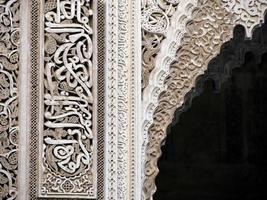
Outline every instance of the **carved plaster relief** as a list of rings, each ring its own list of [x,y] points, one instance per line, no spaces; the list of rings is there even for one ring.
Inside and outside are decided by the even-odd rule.
[[[143,0],[142,3],[142,55],[143,53],[142,60],[142,66],[143,64],[142,73],[142,88],[144,88],[148,85],[149,76],[154,67],[155,63],[155,56],[158,54],[161,47],[161,43],[165,37],[165,35],[168,29],[170,24],[170,20],[177,8],[181,0],[175,0],[171,1],[163,0],[158,1],[154,0]]]
[[[175,37],[171,36],[170,39],[166,38],[162,43],[166,43],[166,46],[162,45],[160,52],[167,52],[155,57],[155,62],[159,67],[152,70],[149,80],[149,85],[145,88],[143,97],[144,115],[144,122],[143,127],[145,144],[148,141],[146,149],[145,174],[142,199],[151,199],[156,189],[154,180],[158,172],[157,165],[157,161],[160,156],[161,152],[160,148],[166,135],[166,129],[172,120],[176,109],[182,106],[186,94],[194,87],[196,78],[200,75],[204,73],[210,60],[218,54],[221,46],[232,37],[232,32],[235,25],[240,24],[244,25],[249,37],[254,27],[262,21],[266,8],[266,2],[261,0],[255,1],[237,1],[237,8],[242,7],[243,9],[234,9],[229,12],[229,8],[223,6],[226,1],[203,1],[201,0],[193,13],[193,20],[186,24],[185,33],[181,28],[181,46],[175,44]],[[153,122],[148,131],[148,135],[146,135],[146,131],[151,122],[149,116],[159,101],[159,105],[153,115]],[[175,57],[169,56],[176,52]],[[168,40],[174,42],[167,43]],[[157,102],[158,94],[160,96]],[[245,4],[249,7],[244,7]]]
[[[245,26],[249,37],[254,27],[261,23],[267,6],[265,0],[142,0],[142,9],[140,0],[131,1],[111,0],[106,2],[106,32],[105,97],[104,109],[105,133],[105,156],[103,163],[105,167],[104,181],[105,199],[141,199],[141,160],[145,166],[143,175],[144,179],[143,199],[151,199],[155,189],[154,180],[158,172],[157,163],[162,142],[166,136],[166,128],[172,120],[175,110],[183,104],[185,95],[194,87],[196,78],[204,73],[210,60],[219,53],[221,45],[232,37],[232,30],[237,23]],[[31,30],[31,66],[29,66],[31,87],[30,134],[30,181],[29,199],[72,198],[96,199],[97,189],[97,91],[96,36],[95,28],[96,14],[95,4],[101,1],[83,0],[30,0]],[[18,112],[18,88],[17,84],[18,70],[19,17],[18,16],[19,0],[0,0],[0,69],[1,101],[2,107],[0,115],[1,134],[0,141],[0,194],[2,198],[16,199],[17,191]],[[141,51],[143,55],[143,111],[141,111]],[[141,156],[141,141],[144,143]],[[142,21],[142,37],[140,34]],[[141,11],[142,17],[138,18]]]
[[[44,124],[42,136],[42,146],[41,153],[43,157],[40,174],[40,196],[47,197],[68,196],[91,198],[96,197],[96,134],[96,94],[95,92],[97,75],[92,60],[93,49],[92,34],[93,36],[92,21],[93,13],[91,1],[78,0],[74,1],[64,0],[57,0],[57,2],[46,1],[44,9],[45,28],[44,31],[44,66],[43,70],[44,78],[44,94],[43,98],[44,108]]]
[[[250,37],[252,36],[252,33],[255,27],[259,25],[263,22],[265,11],[266,13],[267,5],[267,1],[265,0],[221,0],[221,5],[226,8],[227,11],[233,13],[234,15],[234,24],[236,25],[238,24],[244,26],[246,30],[247,36]]]
[[[19,59],[19,44],[20,40],[19,19],[19,0],[1,0],[0,3],[0,199],[16,199],[18,191],[17,185],[18,155],[19,124],[18,123],[18,89]]]
[[[177,6],[176,10],[172,16],[168,29],[165,34],[165,39],[161,42],[160,50],[157,55],[152,59],[155,59],[153,69],[147,78],[148,85],[144,88],[143,93],[143,105],[142,103],[144,113],[143,114],[143,121],[142,125],[143,131],[142,160],[144,166],[146,146],[148,140],[147,133],[149,128],[153,122],[153,114],[155,109],[158,104],[158,97],[161,91],[165,89],[164,82],[169,73],[169,67],[170,63],[174,61],[176,57],[176,51],[182,46],[181,40],[186,31],[186,26],[192,18],[192,12],[197,6],[197,0],[181,0]],[[144,51],[143,56],[144,58]]]
[[[34,34],[31,34],[32,52],[32,64],[31,75],[32,93],[31,134],[31,174],[30,186],[32,200],[38,197],[47,198],[74,198],[95,199],[97,191],[97,100],[97,67],[95,61],[95,40],[94,34],[95,4],[89,0],[52,0],[36,1],[32,0],[32,31],[37,30]],[[36,146],[40,147],[35,151]],[[39,165],[38,169],[35,167]],[[37,181],[36,176],[39,177]]]
[[[144,193],[143,199],[150,199],[150,198],[156,190],[154,180],[158,172],[157,165],[157,161],[161,153],[161,144],[166,135],[166,128],[171,123],[175,110],[182,105],[185,94],[190,91],[194,84],[196,77],[205,71],[201,68],[206,65],[207,65],[212,56],[219,52],[220,48],[223,43],[231,38],[231,33],[232,27],[231,18],[232,16],[214,2],[207,1],[202,5],[200,5],[193,13],[193,20],[187,24],[186,31],[182,40],[182,46],[176,54],[176,62],[172,63],[170,71],[170,75],[167,81],[167,91],[162,93],[159,98],[159,105],[154,114],[154,121],[148,132],[148,141],[145,168]]]
[[[267,52],[267,48],[266,43],[263,38],[264,38],[264,31],[258,36],[254,37],[249,41],[244,40],[242,36],[244,36],[240,32],[232,39],[230,43],[227,42],[216,57],[210,61],[207,71],[197,79],[196,84],[192,89],[185,97],[183,105],[175,111],[175,115],[173,120],[171,124],[174,125],[178,123],[179,119],[181,113],[186,112],[190,107],[191,109],[192,102],[194,98],[200,95],[204,92],[205,88],[206,81],[212,80],[214,87],[214,92],[220,92],[223,85],[225,83],[232,77],[233,70],[242,67],[245,62],[246,54],[252,51],[255,58],[256,64],[260,64],[262,55]],[[171,129],[168,129],[167,133],[168,135],[168,131]]]
[[[105,100],[106,100],[105,111],[105,160],[106,164],[105,173],[105,200],[129,200],[140,199],[141,193],[141,184],[140,147],[141,137],[140,133],[141,129],[140,123],[141,93],[141,37],[140,33],[141,27],[141,21],[139,17],[141,11],[140,0],[131,1],[117,0],[107,1],[107,8],[106,12],[107,17],[106,54],[105,83],[106,87]]]
[[[142,5],[142,68],[142,90],[148,86],[150,74],[155,67],[156,63],[156,58],[162,48],[163,43],[162,43],[167,36],[173,29],[177,29],[177,26],[183,26],[187,18],[190,18],[190,13],[196,4],[196,0],[159,0],[143,0]]]

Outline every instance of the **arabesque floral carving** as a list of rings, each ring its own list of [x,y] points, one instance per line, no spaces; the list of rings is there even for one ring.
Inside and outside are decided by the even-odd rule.
[[[260,25],[263,21],[264,15],[266,11],[267,7],[267,1],[265,0],[221,0],[221,5],[226,8],[227,11],[233,13],[234,15],[234,24],[238,24],[244,26],[246,30],[247,36],[250,37],[252,36],[252,33],[256,26]]]
[[[19,109],[18,100],[18,85],[19,63],[19,54],[20,32],[19,27],[20,23],[19,18],[19,0],[5,0],[0,2],[0,199],[7,199],[12,200],[17,198],[18,190],[17,182],[18,172],[18,146],[19,140],[18,107]]]

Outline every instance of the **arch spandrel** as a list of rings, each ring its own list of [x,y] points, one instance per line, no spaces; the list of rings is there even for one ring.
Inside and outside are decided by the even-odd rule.
[[[221,46],[232,38],[233,29],[236,25],[240,25],[244,26],[248,38],[250,38],[255,27],[261,24],[263,21],[267,6],[267,2],[263,0],[252,1],[241,1],[243,0],[229,1],[225,0],[221,1],[198,1],[197,7],[192,11],[192,19],[186,25],[184,34],[181,35],[181,45],[175,45],[175,38],[173,33],[162,42],[160,53],[156,56],[154,69],[151,71],[147,86],[144,90],[143,95],[143,107],[144,111],[143,126],[143,133],[145,154],[143,158],[144,164],[143,194],[141,199],[151,199],[156,190],[155,179],[158,173],[157,161],[161,154],[161,146],[166,136],[166,130],[168,126],[172,121],[176,109],[183,105],[185,96],[195,85],[196,79],[206,71],[209,62],[220,52]],[[171,53],[175,53],[175,58],[170,58]],[[169,40],[172,41],[166,46],[163,45]]]

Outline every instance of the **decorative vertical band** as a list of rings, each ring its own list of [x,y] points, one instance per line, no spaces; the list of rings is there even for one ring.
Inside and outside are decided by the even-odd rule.
[[[97,199],[100,200],[104,200],[104,160],[105,162],[104,153],[104,125],[105,117],[104,119],[105,111],[105,102],[104,98],[105,90],[104,80],[105,74],[104,75],[105,65],[105,40],[102,38],[105,38],[105,0],[98,0],[97,3],[97,47],[98,47],[97,51],[98,59],[97,57],[98,73],[98,127],[97,131],[98,139],[98,153],[97,151],[98,156],[97,171],[98,175],[97,179]],[[94,34],[95,36],[96,38],[96,34]]]
[[[105,99],[106,103],[105,110],[105,185],[105,199],[108,200],[139,200],[141,197],[141,184],[139,184],[141,179],[141,168],[138,161],[140,152],[140,134],[141,130],[139,120],[142,116],[138,116],[141,105],[141,21],[139,17],[141,14],[141,0],[132,1],[122,0],[112,0],[107,1],[106,18],[106,61],[105,82],[106,86]]]
[[[18,79],[19,69],[19,49],[20,37],[19,4],[19,0],[5,0],[0,2],[0,199],[8,199],[12,200],[17,198],[18,189],[17,182],[18,161],[19,125],[18,113],[19,109],[18,99],[19,99]]]
[[[31,195],[33,199],[39,198],[55,198],[96,199],[97,191],[97,69],[96,58],[95,13],[97,4],[89,0],[48,0],[38,1],[32,0],[32,21],[31,25],[32,30],[37,29],[36,33],[31,33],[32,62],[31,79],[32,100],[31,105],[31,178],[30,182],[31,186]],[[33,147],[38,147],[37,152]]]

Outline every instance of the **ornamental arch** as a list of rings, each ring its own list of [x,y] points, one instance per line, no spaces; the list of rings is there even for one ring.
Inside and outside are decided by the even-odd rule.
[[[223,1],[219,2],[213,1],[199,1],[191,4],[188,10],[184,9],[183,15],[180,13],[184,22],[184,27],[177,28],[176,32],[173,31],[172,23],[175,24],[179,18],[171,18],[170,23],[170,27],[167,31],[166,37],[161,44],[161,48],[154,61],[154,67],[150,74],[148,85],[143,91],[144,121],[143,127],[144,137],[144,165],[145,167],[143,180],[144,180],[142,199],[151,199],[156,190],[155,179],[158,173],[157,162],[161,154],[160,148],[166,136],[166,130],[173,119],[176,109],[183,105],[185,96],[195,85],[197,78],[205,72],[210,61],[220,52],[221,46],[232,38],[232,34],[235,26],[240,25],[244,26],[248,38],[250,38],[255,27],[260,25],[263,21],[266,10],[266,2],[262,1],[255,1],[245,2],[241,1],[229,2]],[[168,33],[171,33],[168,39]],[[173,33],[180,33],[176,35]]]
[[[177,109],[172,122],[167,131],[167,147],[164,147],[163,156],[160,160],[159,171],[159,175],[156,186],[158,187],[155,198],[162,199],[165,194],[169,198],[186,198],[199,197],[195,194],[202,195],[198,198],[207,198],[216,199],[216,192],[220,193],[220,199],[225,194],[229,198],[233,198],[228,194],[237,195],[240,193],[231,192],[229,188],[233,188],[236,184],[231,184],[236,179],[228,177],[227,173],[221,175],[225,172],[232,173],[227,167],[235,169],[236,164],[243,167],[237,168],[251,178],[248,174],[256,174],[246,163],[252,163],[257,166],[254,159],[258,158],[254,152],[258,148],[253,149],[254,141],[257,141],[256,137],[261,137],[262,142],[265,136],[255,136],[265,130],[255,131],[251,126],[255,123],[251,117],[256,106],[260,107],[264,110],[264,97],[266,84],[259,80],[266,78],[266,62],[261,61],[266,57],[267,42],[266,44],[266,23],[264,26],[255,30],[251,40],[244,40],[241,27],[235,28],[235,33],[233,39],[225,44],[216,58],[211,61],[206,72],[196,80],[196,86],[186,95],[184,105]],[[231,175],[238,180],[239,176],[244,178],[241,173],[237,177],[238,169]],[[263,99],[253,104],[260,95]],[[245,123],[250,125],[242,125],[242,119],[246,120]],[[253,187],[259,179],[255,178],[255,183],[250,186]],[[243,195],[244,193],[240,186],[239,191]],[[263,164],[266,156],[261,157]],[[230,153],[236,153],[237,156],[231,156]],[[226,184],[223,181],[232,179]],[[259,84],[256,90],[255,86],[256,82]],[[229,139],[240,142],[233,143]],[[264,142],[258,144],[259,146],[264,145]],[[208,88],[206,88],[206,82],[208,82]],[[258,150],[261,154],[264,150]],[[211,186],[210,182],[217,186]],[[239,82],[233,81],[232,77]],[[243,141],[238,141],[241,137]],[[180,186],[175,186],[178,182]],[[221,189],[226,191],[221,193]],[[247,139],[249,136],[252,141]],[[257,110],[254,116],[257,116]],[[209,177],[218,177],[213,179]],[[258,193],[259,196],[264,194]],[[257,81],[254,77],[258,77]],[[233,113],[233,117],[229,116]],[[233,125],[236,121],[237,125]],[[232,185],[228,187],[226,185]]]

